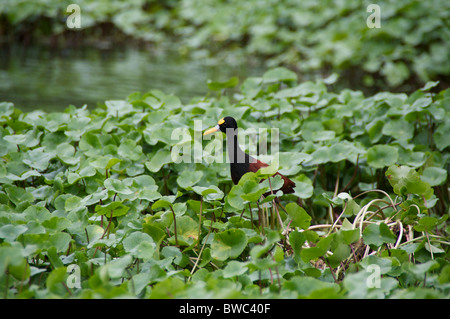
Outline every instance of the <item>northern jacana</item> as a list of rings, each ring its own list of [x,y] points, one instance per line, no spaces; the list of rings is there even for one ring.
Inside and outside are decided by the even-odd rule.
[[[269,166],[269,165],[245,153],[240,147],[238,141],[238,128],[236,120],[233,117],[227,116],[218,121],[218,123],[215,127],[211,128],[204,132],[204,136],[215,132],[220,131],[226,134],[227,142],[227,147],[229,156],[230,164],[231,177],[234,184],[237,184],[243,175],[248,172],[257,172],[260,168]],[[278,172],[272,176],[279,175],[285,181],[281,189],[284,194],[290,193],[294,193],[295,182]],[[271,193],[267,193],[266,195]]]

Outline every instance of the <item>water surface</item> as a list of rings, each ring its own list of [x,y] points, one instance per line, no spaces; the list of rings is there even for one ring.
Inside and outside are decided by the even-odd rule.
[[[146,92],[152,89],[159,89],[168,94],[176,94],[185,104],[193,97],[205,95],[208,91],[207,80],[222,81],[236,75],[242,80],[249,76],[262,76],[263,69],[258,62],[239,59],[225,62],[211,59],[185,59],[175,52],[161,51],[154,51],[133,47],[104,50],[94,48],[56,49],[34,46],[30,47],[14,46],[0,50],[0,101],[10,101],[23,111],[38,109],[49,111],[56,110],[63,110],[71,104],[80,107],[86,104],[90,107],[95,107],[97,103],[115,99],[123,99],[133,92]]]

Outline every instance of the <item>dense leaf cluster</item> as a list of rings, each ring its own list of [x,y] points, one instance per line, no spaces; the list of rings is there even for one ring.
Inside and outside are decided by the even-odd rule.
[[[226,96],[224,89],[237,84],[235,80],[210,83],[211,95],[184,106],[177,97],[155,90],[144,94],[134,93],[119,101],[107,101],[95,110],[70,106],[63,112],[22,112],[6,101],[0,104],[0,292],[3,297],[38,298],[58,297],[93,298],[124,297],[157,298],[169,297],[204,298],[252,297],[277,298],[324,298],[449,297],[448,222],[449,200],[448,196],[450,91],[429,92],[437,83],[430,83],[411,95],[384,92],[368,97],[357,91],[330,92],[323,81],[298,83],[294,72],[279,68],[266,72],[262,77],[248,78],[233,97]],[[280,128],[280,171],[296,181],[295,194],[283,195],[278,189],[283,185],[278,177],[259,183],[272,172],[246,174],[236,186],[230,182],[228,163],[209,162],[208,145],[216,142],[190,139],[226,114],[237,118],[241,127]],[[177,162],[172,150],[191,146],[190,162]],[[184,139],[172,133],[182,128]],[[274,197],[279,197],[281,205],[275,205]],[[265,198],[260,197],[269,190],[272,194]],[[373,277],[374,266],[379,276]]]

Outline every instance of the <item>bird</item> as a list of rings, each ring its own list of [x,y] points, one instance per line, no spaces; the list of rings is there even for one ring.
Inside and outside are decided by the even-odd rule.
[[[238,141],[238,126],[236,121],[233,117],[227,116],[218,121],[217,125],[207,130],[203,134],[203,136],[220,131],[226,134],[227,147],[229,156],[231,178],[234,184],[237,184],[243,175],[249,172],[253,172],[256,173],[260,168],[269,166],[269,165],[245,153],[240,147]],[[280,175],[284,182],[284,185],[280,188],[284,194],[294,193],[295,183],[287,177],[278,172],[276,172],[273,176]],[[264,194],[266,198],[266,196],[271,192]]]

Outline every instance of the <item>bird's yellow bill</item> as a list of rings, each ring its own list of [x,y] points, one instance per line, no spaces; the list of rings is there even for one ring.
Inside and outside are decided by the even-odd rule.
[[[203,136],[219,131],[220,129],[219,125],[217,125],[214,127],[209,129],[203,133]]]

